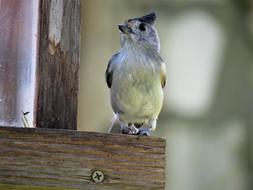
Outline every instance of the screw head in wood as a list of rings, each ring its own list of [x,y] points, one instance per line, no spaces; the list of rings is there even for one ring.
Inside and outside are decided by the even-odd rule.
[[[99,170],[95,170],[95,172],[94,170],[91,177],[94,182],[99,183],[103,182],[104,180],[104,173],[103,172]]]

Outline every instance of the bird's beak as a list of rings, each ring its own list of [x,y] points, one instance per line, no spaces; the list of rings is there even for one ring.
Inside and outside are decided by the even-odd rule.
[[[130,33],[134,34],[133,30],[129,27],[126,25],[118,25],[119,30],[123,33],[126,34],[130,34]]]

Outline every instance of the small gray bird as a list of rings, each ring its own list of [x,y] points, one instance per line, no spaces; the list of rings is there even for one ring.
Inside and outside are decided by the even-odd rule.
[[[106,80],[107,84],[110,89],[111,105],[115,114],[113,120],[110,132],[114,131],[116,123],[120,123],[120,133],[138,135],[145,135],[150,136],[151,131],[156,129],[156,121],[161,110],[163,102],[163,91],[166,81],[166,67],[159,53],[160,47],[160,43],[157,31],[154,26],[156,15],[155,13],[151,13],[142,17],[127,20],[123,25],[119,25],[118,27],[121,32],[121,48],[117,54],[113,55],[108,64],[106,71]]]

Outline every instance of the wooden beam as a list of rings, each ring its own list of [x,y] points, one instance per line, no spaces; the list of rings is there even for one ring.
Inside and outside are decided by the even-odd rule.
[[[80,36],[80,0],[40,0],[39,42],[38,46],[39,50],[37,72],[37,84],[35,112],[35,123],[36,127],[48,128],[77,129],[77,107],[78,85],[79,52]]]
[[[140,137],[116,134],[107,134],[56,129],[26,128],[18,128],[0,127],[0,188],[9,189],[70,189],[99,190],[163,190],[165,185],[165,140],[160,138],[150,137]]]

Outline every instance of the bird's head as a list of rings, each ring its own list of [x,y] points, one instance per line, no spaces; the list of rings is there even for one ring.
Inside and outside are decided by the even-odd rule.
[[[118,27],[121,32],[121,40],[122,46],[127,45],[141,47],[154,50],[159,51],[160,47],[160,43],[157,31],[154,26],[154,23],[156,19],[156,14],[154,13],[150,13],[150,14],[137,18],[128,19],[124,24],[118,25]]]

